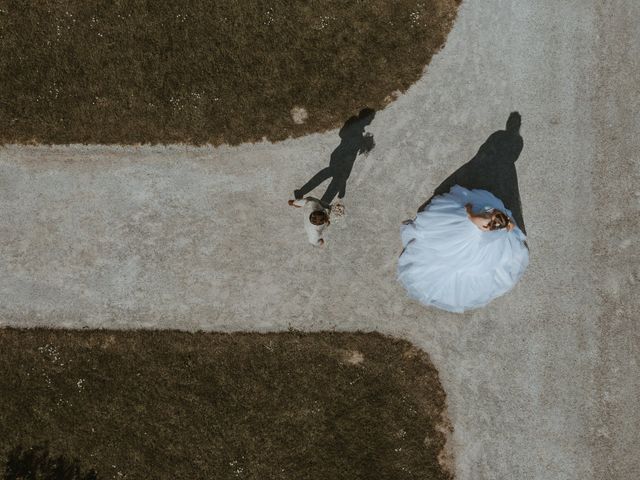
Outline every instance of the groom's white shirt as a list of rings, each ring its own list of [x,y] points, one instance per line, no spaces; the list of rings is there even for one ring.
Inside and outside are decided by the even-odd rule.
[[[304,221],[305,230],[307,234],[309,242],[314,246],[318,246],[323,238],[323,232],[327,226],[327,224],[317,225],[312,224],[309,218],[311,213],[314,211],[326,211],[328,214],[328,210],[322,206],[318,200],[312,197],[307,197],[298,200],[294,200],[294,205],[303,208],[305,218]]]

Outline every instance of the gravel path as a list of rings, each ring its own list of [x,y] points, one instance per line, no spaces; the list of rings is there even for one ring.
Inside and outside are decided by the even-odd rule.
[[[358,158],[347,187],[346,215],[331,225],[324,250],[306,245],[300,212],[286,206],[292,192],[326,164],[339,139],[336,131],[280,143],[210,149],[179,146],[126,148],[96,146],[38,147],[6,146],[0,152],[0,318],[4,325],[29,326],[235,330],[376,330],[407,338],[429,352],[442,377],[455,430],[452,440],[458,479],[632,479],[640,473],[640,418],[636,406],[640,396],[638,312],[638,144],[640,3],[591,0],[467,0],[445,46],[419,82],[375,118],[369,128],[377,145],[368,156]],[[472,157],[490,134],[502,127],[513,110],[521,112],[524,149],[516,165],[531,254],[531,267],[514,291],[478,312],[456,315],[425,308],[407,299],[393,276],[400,245],[398,228],[448,175]]]

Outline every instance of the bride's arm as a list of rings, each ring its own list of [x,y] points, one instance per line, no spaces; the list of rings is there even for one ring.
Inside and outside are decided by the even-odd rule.
[[[468,217],[473,224],[478,228],[483,231],[489,231],[488,225],[490,220],[485,213],[475,214],[472,211],[472,204],[466,204],[465,207]]]

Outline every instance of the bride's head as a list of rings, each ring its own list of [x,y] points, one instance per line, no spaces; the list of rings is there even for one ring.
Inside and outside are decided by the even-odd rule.
[[[508,228],[511,222],[510,218],[502,212],[498,211],[491,212],[491,218],[488,224],[488,228],[490,231],[504,229]]]

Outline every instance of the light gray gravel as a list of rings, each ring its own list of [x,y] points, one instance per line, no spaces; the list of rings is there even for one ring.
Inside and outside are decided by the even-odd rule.
[[[432,354],[448,396],[458,479],[640,479],[640,374],[638,216],[640,203],[639,154],[640,3],[633,0],[466,0],[446,45],[417,84],[377,116],[370,127],[378,146],[367,156],[358,159],[347,188],[346,216],[331,225],[324,250],[307,245],[299,211],[286,206],[292,191],[325,165],[339,140],[336,131],[275,144],[264,143],[231,148],[67,146],[49,147],[8,146],[0,149],[0,320],[3,325],[28,326],[233,330],[377,330],[409,339]],[[426,308],[407,299],[395,279],[395,263],[400,250],[398,227],[443,179],[473,156],[489,134],[501,128],[512,110],[522,113],[524,148],[517,165],[532,264],[519,286],[479,312],[457,315]]]

